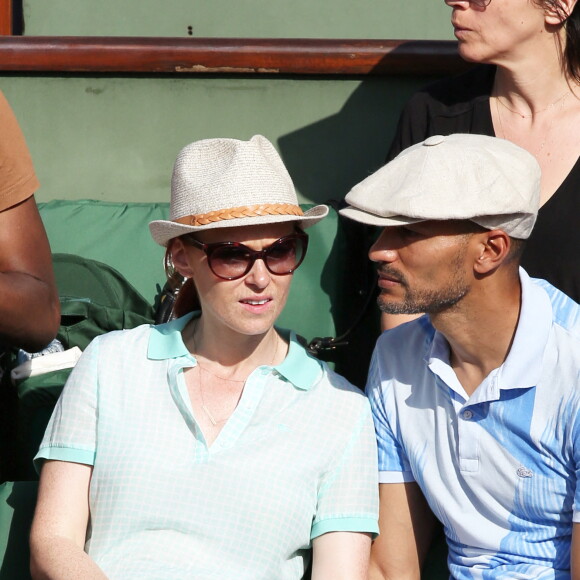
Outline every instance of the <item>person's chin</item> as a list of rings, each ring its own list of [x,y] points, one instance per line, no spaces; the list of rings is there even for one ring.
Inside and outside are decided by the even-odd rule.
[[[263,309],[251,309],[243,308],[239,315],[237,318],[237,323],[239,326],[242,333],[254,335],[264,333],[274,326],[276,320],[280,313],[272,304],[269,308]]]
[[[464,61],[474,63],[486,63],[487,61],[479,50],[478,52],[475,47],[471,44],[465,41],[458,41],[458,52],[460,56]]]
[[[379,295],[377,302],[380,310],[384,313],[389,314],[402,314],[402,307],[400,303],[392,299],[382,295]]]
[[[242,336],[260,336],[264,335],[269,332],[273,325],[268,321],[261,321],[261,323],[254,321],[253,323],[243,324],[237,324],[232,328]]]

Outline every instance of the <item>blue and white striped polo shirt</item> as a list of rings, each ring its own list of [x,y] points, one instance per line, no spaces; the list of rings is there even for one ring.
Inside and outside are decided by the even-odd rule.
[[[209,449],[194,419],[182,371],[197,364],[182,342],[181,331],[191,316],[164,325],[111,333],[95,340],[84,353],[70,377],[55,410],[37,457],[94,465],[89,494],[91,518],[86,550],[111,580],[159,580],[194,579],[247,580],[298,579],[303,576],[313,538],[330,531],[378,532],[378,505],[376,445],[370,407],[364,394],[308,354],[291,334],[289,354],[278,367],[259,366],[247,380],[239,405]]]
[[[522,308],[513,344],[506,360],[468,397],[449,364],[449,347],[445,338],[432,327],[427,316],[381,335],[371,365],[367,390],[373,412],[379,448],[380,483],[416,481],[422,489],[433,511],[444,525],[450,550],[449,563],[454,579],[569,579],[572,522],[580,522],[580,490],[577,482],[580,468],[580,306],[545,281],[532,281],[522,269]]]

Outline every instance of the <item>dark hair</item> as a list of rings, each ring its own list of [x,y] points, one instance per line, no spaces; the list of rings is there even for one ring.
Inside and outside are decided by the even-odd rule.
[[[568,73],[576,81],[580,82],[580,2],[577,2],[571,14],[568,15],[563,11],[560,0],[535,0],[539,5],[553,10],[560,15],[566,34],[566,46],[563,55],[564,63]]]
[[[173,310],[173,315],[178,318],[192,311],[201,310],[201,306],[195,285],[193,279],[189,279],[184,282],[177,295]]]
[[[167,285],[172,292],[174,300],[170,316],[177,318],[195,310],[200,310],[201,306],[194,283],[192,279],[185,279],[174,267],[171,254],[172,246],[172,239],[168,244],[164,259],[164,267],[167,278]]]

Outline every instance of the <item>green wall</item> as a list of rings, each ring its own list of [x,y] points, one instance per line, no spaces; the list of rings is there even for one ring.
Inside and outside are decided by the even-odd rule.
[[[156,78],[0,77],[0,86],[13,106],[28,142],[41,183],[37,200],[89,198],[124,201],[166,201],[169,197],[169,184],[172,165],[179,148],[197,139],[221,136],[246,139],[257,133],[265,134],[277,146],[295,181],[301,200],[319,202],[331,198],[342,198],[352,186],[382,164],[402,105],[414,88],[426,79],[376,78],[364,81],[273,78]]]
[[[24,0],[24,11],[26,26],[25,32],[30,35],[137,36],[187,36],[189,26],[194,37],[274,37],[450,39],[449,10],[442,0],[190,0],[36,0]]]

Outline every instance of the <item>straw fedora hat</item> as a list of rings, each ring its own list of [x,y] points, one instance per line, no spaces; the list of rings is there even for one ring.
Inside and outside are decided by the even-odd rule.
[[[306,228],[318,222],[328,214],[328,206],[318,205],[305,212],[300,209],[292,180],[276,150],[264,136],[256,135],[248,141],[220,138],[203,140],[192,143],[181,150],[174,165],[171,189],[170,220],[156,220],[149,223],[151,235],[158,244],[165,246],[173,238],[184,234],[217,228],[288,222],[297,222],[300,227]]]

